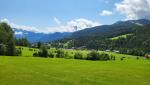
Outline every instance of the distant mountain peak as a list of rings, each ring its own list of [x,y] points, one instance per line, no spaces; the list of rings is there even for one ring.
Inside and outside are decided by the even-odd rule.
[[[113,24],[114,25],[130,25],[134,24],[142,26],[145,25],[149,25],[150,24],[150,20],[146,19],[141,19],[137,20],[131,20],[123,21],[119,21]]]
[[[150,20],[145,19],[141,19],[139,20],[131,20],[123,21],[119,21],[111,25],[105,25],[89,28],[91,29],[86,29],[79,31],[76,32],[71,35],[74,37],[79,37],[94,36],[108,36],[106,37],[121,35],[119,34],[124,34],[131,33],[134,29],[135,27],[140,26],[150,25]]]

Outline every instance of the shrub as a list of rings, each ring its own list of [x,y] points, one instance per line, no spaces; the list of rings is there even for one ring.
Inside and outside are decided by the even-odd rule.
[[[34,53],[33,54],[34,57],[38,57],[40,55],[37,53],[38,52]]]
[[[39,57],[48,57],[48,51],[46,47],[47,46],[43,46],[39,49],[41,50],[38,52]]]
[[[48,57],[53,58],[54,58],[54,55],[51,51],[48,56]]]
[[[100,60],[100,56],[98,52],[97,51],[93,51],[88,54],[87,55],[87,60]]]
[[[135,58],[138,60],[141,58],[137,57]]]
[[[22,48],[20,46],[18,49],[22,50]]]
[[[110,60],[110,56],[108,54],[104,53],[103,53],[98,56],[100,56],[100,60],[106,60],[104,61],[109,60]]]
[[[66,52],[65,51],[64,58],[68,59],[72,59],[73,57],[68,54],[70,53]]]
[[[83,57],[81,53],[75,53],[74,58],[75,59],[83,59]]]
[[[128,53],[126,54],[139,56],[144,56],[145,52],[143,50],[137,49],[131,49],[133,50],[128,50]]]
[[[21,49],[16,49],[16,56],[21,56],[22,54],[22,53]]]
[[[127,57],[121,57],[121,61],[122,61]]]
[[[115,62],[116,59],[114,55],[110,55],[110,60],[114,60]]]
[[[104,60],[105,61],[110,60],[110,55],[109,55],[105,53],[101,53],[100,55],[100,53],[96,51],[94,51],[90,52],[87,56],[87,60]]]
[[[55,52],[57,53],[56,56],[58,58],[64,58],[65,54],[64,56],[64,51],[61,49],[59,49]]]

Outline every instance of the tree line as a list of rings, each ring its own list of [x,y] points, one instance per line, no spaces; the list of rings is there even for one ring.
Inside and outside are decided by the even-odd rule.
[[[36,57],[51,58],[55,58],[53,57],[60,58],[71,58],[68,52],[66,52],[62,49],[57,49],[54,51],[48,51],[48,49],[45,45],[41,45],[41,47],[40,47],[38,52],[33,53],[33,56]],[[88,53],[87,56],[83,56],[83,54],[79,52],[73,53],[74,52],[70,53],[74,55],[73,57],[74,59],[87,60],[101,60],[105,61],[110,60],[115,60],[115,56],[107,54],[108,53],[100,53],[97,51],[92,51]]]
[[[27,38],[22,38],[16,39],[15,37],[15,43],[17,46],[21,46],[30,47],[31,45]]]

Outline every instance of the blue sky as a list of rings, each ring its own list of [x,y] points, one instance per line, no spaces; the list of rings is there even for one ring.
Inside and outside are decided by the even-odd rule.
[[[18,24],[16,25],[33,26],[39,29],[42,29],[50,27],[58,27],[59,24],[64,25],[70,21],[72,20],[79,19],[85,19],[102,24],[111,24],[115,22],[120,20],[124,20],[127,17],[132,18],[134,15],[136,19],[136,15],[132,14],[130,15],[132,16],[127,16],[127,13],[129,12],[122,12],[125,10],[122,10],[120,5],[122,5],[124,4],[128,5],[130,3],[127,3],[128,1],[133,1],[131,0],[0,0],[1,5],[0,6],[0,11],[1,9],[0,15],[0,19],[6,19],[13,23]],[[108,12],[103,14],[105,15],[100,14],[105,10]],[[119,6],[115,7],[117,2],[119,5]],[[132,0],[134,1],[138,1],[140,0]],[[142,1],[146,1],[148,0],[144,0]],[[62,22],[60,23],[58,24],[58,22]],[[117,7],[118,7],[120,6],[120,8],[118,8]],[[124,3],[122,2],[126,2],[126,3]]]

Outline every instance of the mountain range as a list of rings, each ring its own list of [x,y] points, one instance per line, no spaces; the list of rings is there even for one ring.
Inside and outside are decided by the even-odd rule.
[[[97,26],[92,28],[88,28],[80,31],[74,32],[72,35],[72,37],[76,38],[81,37],[85,37],[96,36],[111,37],[115,37],[120,35],[132,33],[134,30],[135,29],[138,27],[144,26],[146,25],[150,25],[150,20],[145,19],[141,19],[139,20],[133,20],[123,21],[119,21],[111,25],[107,25]]]
[[[16,38],[21,38],[25,37],[31,42],[37,42],[39,41],[44,42],[53,41],[61,39],[68,37],[78,38],[79,37],[97,36],[102,36],[113,37],[125,34],[129,34],[129,33],[133,32],[134,28],[141,26],[150,25],[150,20],[145,19],[142,19],[138,20],[133,20],[123,21],[119,21],[111,25],[103,25],[90,28],[89,28],[82,30],[74,32],[70,32],[58,33],[60,32],[46,34],[42,33],[37,33],[29,31],[27,31],[19,29],[13,28],[13,29],[15,33]]]
[[[43,42],[54,41],[60,39],[62,39],[71,35],[73,33],[69,32],[60,33],[58,32],[46,34],[44,33],[37,33],[29,31],[27,31],[19,29],[13,28],[13,29],[15,33],[15,37],[18,38],[27,38],[30,42],[34,43],[32,42],[39,42],[37,41]]]

